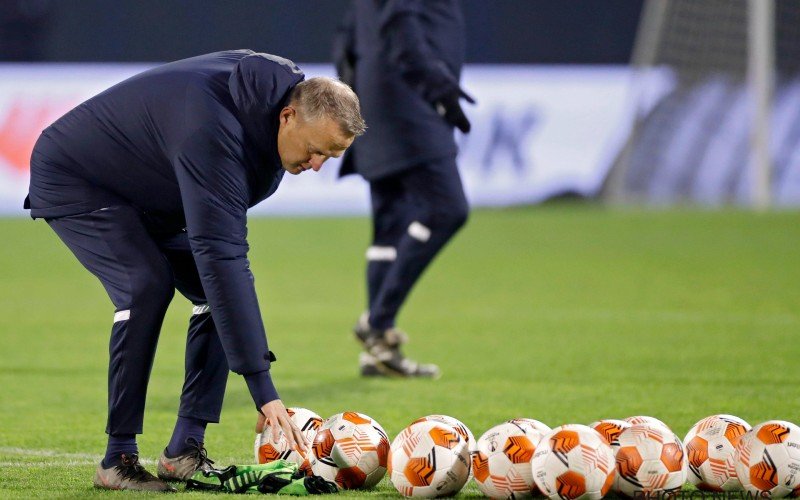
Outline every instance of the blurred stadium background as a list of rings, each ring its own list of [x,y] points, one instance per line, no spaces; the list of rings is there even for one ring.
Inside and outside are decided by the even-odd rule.
[[[467,110],[475,126],[472,135],[460,138],[462,167],[472,203],[483,206],[531,203],[566,193],[596,196],[613,154],[615,136],[624,120],[630,75],[627,68],[642,4],[638,1],[615,0],[590,9],[563,2],[504,0],[489,3],[476,0],[463,2],[469,41],[464,86],[478,97],[479,105]],[[101,0],[4,0],[0,23],[0,55],[5,61],[0,68],[0,211],[7,214],[22,214],[19,201],[26,193],[29,152],[41,129],[76,104],[116,82],[157,63],[229,48],[250,48],[294,59],[308,75],[331,75],[331,39],[347,0],[258,1],[244,0],[226,4],[209,0],[186,2],[181,1],[105,2]],[[258,207],[255,212],[294,214],[365,213],[367,205],[365,184],[354,177],[336,182],[337,165],[333,162],[319,175],[302,179],[287,179],[276,197]]]
[[[796,1],[718,0],[654,0],[650,2],[615,0],[589,6],[572,2],[501,0],[494,2],[463,0],[469,35],[464,83],[480,100],[468,113],[476,125],[472,135],[460,138],[461,162],[472,203],[481,206],[535,203],[552,197],[571,195],[620,202],[680,203],[795,206],[800,204],[800,127],[798,70],[800,5]],[[310,75],[331,74],[330,40],[347,0],[281,2],[245,0],[230,4],[209,1],[178,1],[104,2],[100,0],[3,0],[0,19],[0,214],[22,214],[19,201],[26,191],[28,154],[40,130],[74,105],[110,85],[153,64],[232,47],[247,47],[292,58]],[[337,184],[335,163],[313,179],[289,180],[276,198],[256,210],[263,213],[365,213],[366,203],[364,184],[353,177]]]
[[[318,174],[289,179],[255,212],[282,216],[255,218],[250,223],[251,259],[270,337],[280,358],[273,375],[287,405],[306,406],[325,416],[347,409],[371,414],[393,435],[418,416],[431,413],[453,414],[471,427],[475,435],[510,417],[529,416],[553,425],[650,413],[669,423],[680,436],[698,419],[717,413],[733,413],[755,424],[773,417],[796,421],[800,414],[798,245],[800,238],[800,0],[606,0],[599,2],[540,0],[462,0],[468,28],[467,66],[462,83],[480,102],[467,110],[474,133],[460,138],[459,160],[475,211],[469,223],[423,279],[400,318],[414,340],[408,348],[412,357],[441,363],[445,376],[438,382],[365,380],[357,378],[357,348],[348,330],[363,306],[363,253],[369,239],[366,185],[354,176],[337,182],[335,162]],[[73,106],[125,77],[158,63],[222,49],[249,48],[289,57],[310,75],[331,75],[330,41],[347,0],[138,0],[0,0],[0,313],[0,497],[92,496],[89,479],[104,442],[106,344],[112,309],[100,285],[86,273],[42,221],[31,222],[21,208],[28,181],[28,155],[41,129]],[[160,452],[172,426],[180,387],[187,301],[177,296],[164,325],[149,395],[142,455],[153,458]],[[243,382],[231,376],[222,425],[209,432],[207,445],[219,463],[249,461],[253,411]],[[385,480],[373,497],[394,492]]]

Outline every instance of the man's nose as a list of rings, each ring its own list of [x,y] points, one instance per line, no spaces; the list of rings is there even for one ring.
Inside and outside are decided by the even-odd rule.
[[[316,172],[320,170],[323,164],[327,158],[320,156],[312,156],[309,162],[311,166],[312,169]]]

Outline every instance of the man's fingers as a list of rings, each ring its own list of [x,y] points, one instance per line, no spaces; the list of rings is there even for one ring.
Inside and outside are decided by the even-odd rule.
[[[298,444],[299,451],[304,455],[308,448],[309,444],[305,436],[302,432],[293,421],[289,421],[292,423],[292,432],[294,433],[295,439]]]
[[[288,412],[280,400],[276,400],[261,407],[262,416],[260,416],[257,422],[257,431],[260,425],[263,433],[264,425],[269,425],[271,433],[272,440],[277,443],[283,434],[287,444],[291,449],[295,449],[302,453],[306,452],[308,444],[303,434],[291,418]]]
[[[295,428],[295,433],[297,437],[298,443],[300,443],[300,450],[301,454],[305,457],[305,453],[308,451],[310,443],[306,439],[306,438],[299,429]]]
[[[304,454],[307,448],[304,437],[295,423],[290,418],[286,418],[281,426],[285,434],[290,447],[296,449]]]
[[[260,412],[258,415],[255,431],[256,429],[256,433],[261,434],[263,431],[266,424],[266,418]]]
[[[272,426],[272,438],[274,443],[278,443],[278,442],[280,438],[281,431],[279,426]]]

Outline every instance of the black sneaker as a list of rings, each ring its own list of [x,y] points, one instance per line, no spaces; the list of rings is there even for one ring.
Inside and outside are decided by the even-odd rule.
[[[158,460],[157,473],[159,478],[166,481],[187,481],[196,471],[211,471],[214,461],[207,458],[207,452],[202,443],[197,442],[194,438],[189,438],[186,442],[192,449],[176,457],[171,458],[166,455],[166,448]]]
[[[151,474],[139,463],[139,459],[137,454],[121,454],[122,461],[121,465],[104,468],[102,462],[98,466],[95,473],[93,483],[96,488],[118,490],[158,491],[163,492],[176,492],[176,489]]]
[[[359,357],[361,376],[384,376],[407,377],[438,378],[441,374],[438,366],[434,364],[422,364],[405,357],[399,347],[409,340],[406,333],[393,327],[385,330],[373,329],[368,322],[368,318],[365,312],[360,318],[353,330],[356,337],[366,352]]]

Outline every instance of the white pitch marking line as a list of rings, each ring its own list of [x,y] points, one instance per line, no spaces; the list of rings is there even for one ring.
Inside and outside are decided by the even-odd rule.
[[[0,447],[0,455],[4,454],[25,457],[34,457],[51,458],[59,465],[72,465],[72,461],[76,464],[94,464],[98,463],[103,459],[104,455],[84,453],[71,453],[45,449],[32,449],[16,447]],[[53,465],[53,461],[47,461],[45,462],[2,462],[7,464],[26,463],[41,464],[45,465],[49,464]],[[145,459],[140,458],[140,462],[144,465],[151,465],[156,463],[155,460]]]
[[[86,460],[82,461],[78,460],[68,460],[70,461],[44,462],[0,462],[0,467],[9,468],[23,468],[46,467],[51,467],[55,465],[60,466],[82,466],[97,465],[98,461],[90,460]]]
[[[32,449],[16,447],[0,447],[0,454],[7,454],[24,456],[29,457],[48,457],[74,459],[89,459],[98,461],[102,459],[103,455],[84,453],[73,453],[61,452],[56,450],[40,449]]]

